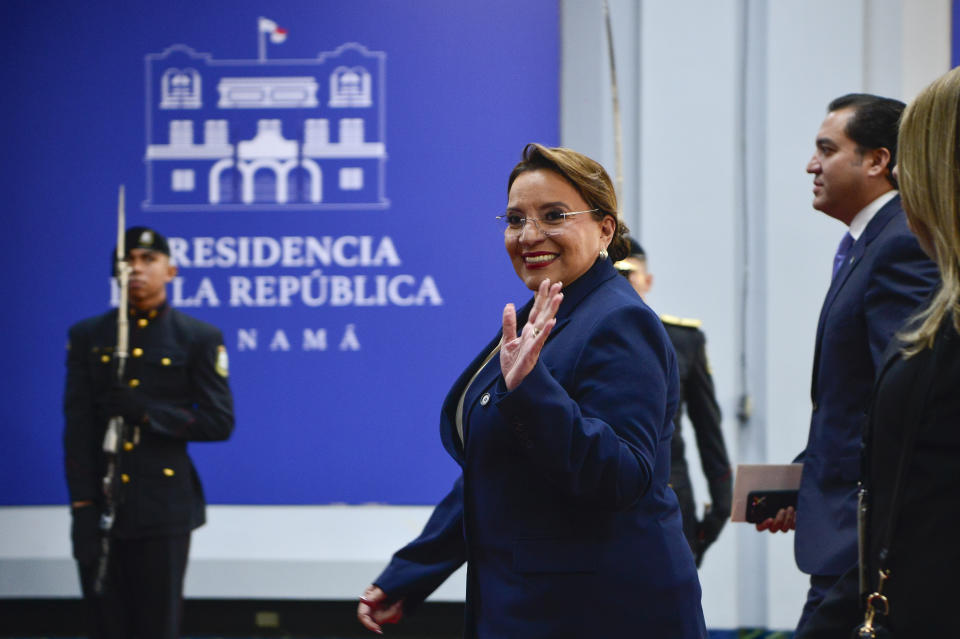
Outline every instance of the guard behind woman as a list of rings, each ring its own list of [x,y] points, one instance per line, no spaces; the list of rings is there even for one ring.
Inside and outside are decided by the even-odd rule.
[[[612,182],[600,164],[572,150],[529,144],[509,177],[507,210],[501,217],[506,252],[520,280],[536,295],[518,311],[510,303],[503,309],[502,328],[459,377],[442,404],[440,431],[445,449],[463,469],[448,495],[438,504],[420,536],[395,554],[385,571],[366,589],[358,607],[358,620],[375,632],[413,610],[466,560],[467,566],[465,637],[563,638],[641,636],[653,639],[693,639],[707,636],[700,603],[701,592],[693,557],[684,537],[676,496],[668,487],[671,436],[678,398],[677,362],[661,322],[612,266],[629,252]]]
[[[899,162],[896,169],[908,223],[924,251],[936,262],[942,279],[940,287],[892,342],[877,381],[864,437],[865,455],[862,473],[868,514],[861,549],[864,595],[878,592],[885,599],[873,598],[880,606],[870,625],[891,631],[895,637],[957,637],[956,596],[960,571],[960,546],[956,538],[960,523],[960,318],[960,68],[955,68],[925,88],[903,114],[899,135]],[[865,620],[862,595],[858,591],[858,571],[853,570],[826,597],[799,638],[847,638],[854,623]]]
[[[668,336],[675,350],[678,362],[680,398],[671,448],[671,486],[677,495],[682,515],[684,532],[699,567],[707,549],[716,540],[730,515],[732,498],[731,469],[722,432],[720,407],[716,397],[712,375],[706,353],[706,339],[699,320],[684,319],[669,315],[660,315]],[[698,519],[693,490],[685,454],[685,444],[681,424],[685,411],[693,428],[704,477],[707,481],[712,503],[706,507],[702,519]],[[649,271],[646,252],[634,238],[628,237],[630,256],[613,264],[645,301],[653,286],[653,274]]]
[[[129,355],[122,382],[116,379],[117,309],[82,321],[70,327],[64,400],[65,425],[64,436],[66,477],[71,501],[73,555],[77,561],[83,594],[91,617],[91,636],[99,638],[172,639],[179,636],[183,582],[192,530],[205,522],[205,500],[199,478],[187,452],[187,441],[212,441],[228,439],[234,427],[233,402],[228,383],[227,354],[218,328],[184,314],[168,306],[165,287],[177,272],[170,263],[168,242],[161,234],[144,227],[132,227],[125,234],[126,260],[130,268]],[[109,462],[102,445],[109,418],[121,415],[126,423],[124,440],[119,443],[111,509],[103,488]],[[115,516],[105,562],[102,555],[101,515],[115,509]],[[102,565],[106,570],[99,593],[95,588]]]

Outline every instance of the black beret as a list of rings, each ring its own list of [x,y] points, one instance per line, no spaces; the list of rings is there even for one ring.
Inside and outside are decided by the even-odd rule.
[[[170,251],[167,239],[161,234],[147,227],[139,226],[128,228],[125,235],[125,249],[126,253],[125,257],[129,257],[131,249],[143,249],[155,251],[170,256]],[[116,246],[110,254],[110,271],[112,276],[116,276]]]
[[[645,258],[646,254],[644,250],[638,242],[631,236],[626,236],[630,246],[630,257],[638,257]]]
[[[147,227],[141,226],[135,226],[128,229],[125,235],[125,245],[127,256],[132,249],[143,249],[155,251],[170,256],[170,251],[168,241],[162,234]]]

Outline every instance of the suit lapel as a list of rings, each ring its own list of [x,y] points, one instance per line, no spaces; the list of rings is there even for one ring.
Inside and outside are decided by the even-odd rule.
[[[441,438],[443,446],[460,465],[464,464],[464,449],[457,431],[455,414],[460,397],[465,387],[489,353],[496,347],[500,340],[502,332],[498,332],[496,336],[486,345],[457,379],[445,398],[441,412]],[[479,383],[479,378],[474,383]]]
[[[859,265],[869,246],[872,242],[900,210],[900,196],[896,195],[876,213],[867,225],[860,237],[852,246],[848,255],[837,274],[833,279],[829,288],[819,316],[815,347],[811,395],[815,396],[819,366],[819,362],[826,321],[831,307],[850,276]]]

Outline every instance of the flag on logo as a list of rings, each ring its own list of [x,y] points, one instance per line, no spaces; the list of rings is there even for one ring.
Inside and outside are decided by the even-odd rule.
[[[278,26],[276,22],[260,16],[259,21],[259,29],[261,33],[269,33],[271,42],[276,43],[280,43],[284,42],[287,36],[287,29]]]

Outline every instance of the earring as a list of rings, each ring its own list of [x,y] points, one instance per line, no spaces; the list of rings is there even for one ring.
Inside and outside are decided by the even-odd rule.
[[[600,259],[605,260],[608,258],[608,252],[606,248],[601,248],[599,255]]]

